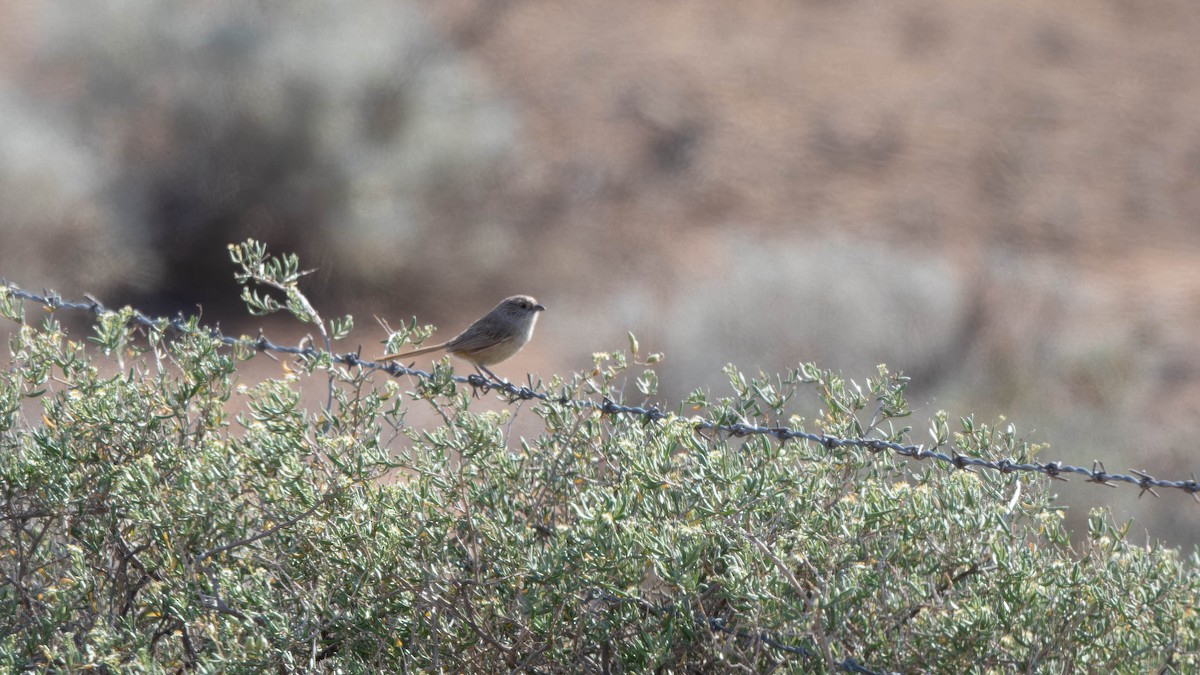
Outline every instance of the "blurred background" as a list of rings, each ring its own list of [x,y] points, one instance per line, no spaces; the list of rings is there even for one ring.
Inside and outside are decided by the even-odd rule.
[[[910,375],[916,442],[938,408],[986,422],[1005,415],[1025,438],[1051,444],[1041,457],[1184,480],[1197,470],[1200,390],[1200,7],[1191,0],[1108,0],[1088,3],[823,0],[766,1],[494,0],[315,2],[0,0],[0,275],[18,285],[166,313],[198,311],[230,333],[259,329],[240,306],[225,245],[252,235],[318,269],[306,286],[327,318],[353,312],[366,356],[385,334],[370,316],[437,324],[444,340],[510,293],[531,293],[549,307],[529,348],[501,369],[512,380],[588,368],[592,352],[624,347],[632,330],[646,351],[666,352],[659,402],[671,407],[697,386],[725,394],[723,364],[772,373],[812,359],[862,383],[880,362]],[[1071,506],[1068,525],[1079,529],[1090,507],[1111,506],[1119,518],[1135,517],[1133,536],[1190,547],[1200,542],[1200,505],[1172,490],[1158,499],[1076,482],[1050,485]],[[816,402],[802,400],[796,412],[812,417]]]

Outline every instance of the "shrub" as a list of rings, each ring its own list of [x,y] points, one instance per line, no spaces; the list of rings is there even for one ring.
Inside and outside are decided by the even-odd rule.
[[[285,310],[317,327],[324,347],[296,347],[289,375],[239,385],[238,366],[271,343],[213,335],[193,321],[150,319],[130,310],[98,311],[91,348],[70,340],[53,316],[33,325],[13,288],[0,289],[0,311],[17,324],[0,387],[0,665],[10,671],[447,671],[486,672],[749,671],[1090,672],[1194,671],[1198,665],[1196,558],[1172,549],[1131,544],[1103,511],[1095,511],[1084,542],[1074,551],[1040,475],[950,470],[885,452],[706,430],[707,423],[785,425],[847,438],[908,439],[905,379],[882,367],[862,385],[807,364],[779,376],[748,377],[729,366],[730,395],[696,392],[672,414],[610,405],[628,385],[653,398],[657,355],[644,358],[632,336],[627,350],[596,354],[592,371],[520,387],[455,376],[444,363],[425,375],[395,365],[385,370],[330,351],[353,327],[349,318],[325,323],[300,292],[298,262],[248,242],[232,249],[252,312]],[[963,417],[955,434],[941,412],[929,423],[934,445],[971,457],[1029,460],[1037,451],[1005,423],[985,425]],[[393,335],[388,348],[429,335],[413,323]],[[812,421],[790,414],[800,397],[815,395]],[[537,435],[515,437],[513,422],[534,415]],[[305,384],[320,388],[323,406],[302,404]],[[431,410],[435,424],[409,424],[410,411]],[[478,398],[506,403],[489,411]]]

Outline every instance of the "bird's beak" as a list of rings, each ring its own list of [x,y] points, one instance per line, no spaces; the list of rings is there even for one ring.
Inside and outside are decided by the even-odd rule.
[[[546,307],[541,304],[536,304],[533,308],[534,311],[545,311]]]

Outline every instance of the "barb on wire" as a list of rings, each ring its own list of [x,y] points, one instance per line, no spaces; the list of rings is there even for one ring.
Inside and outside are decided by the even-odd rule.
[[[1113,487],[1117,481],[1130,484],[1157,497],[1159,488],[1182,490],[1200,502],[1200,483],[1195,476],[1187,480],[1157,479],[1145,471],[1131,470],[1132,475],[1108,472],[1101,462],[1096,461],[1091,469],[1058,462],[1016,462],[1010,459],[990,460],[929,449],[923,444],[904,444],[872,438],[847,438],[777,426],[772,427],[744,424],[719,424],[711,420],[700,420],[693,423],[694,430],[722,432],[738,438],[755,435],[771,436],[780,441],[801,440],[819,444],[831,450],[843,447],[856,447],[878,453],[887,451],[918,460],[930,459],[961,470],[977,468],[1004,473],[1021,472],[1040,473],[1052,479],[1066,480],[1065,474],[1081,475],[1086,482]],[[470,386],[482,393],[497,391],[513,401],[536,400],[596,409],[607,415],[624,415],[637,416],[648,422],[657,422],[673,416],[654,406],[645,407],[621,405],[607,398],[600,402],[584,399],[569,399],[507,382],[488,379],[476,374],[465,376],[453,375],[453,381]],[[68,302],[49,290],[44,296],[29,292],[0,279],[0,286],[15,297],[38,303],[52,310],[65,309],[85,311],[97,316],[111,311],[88,295],[88,302]],[[237,338],[223,335],[215,329],[201,331],[229,346],[248,346],[258,351],[290,354],[306,358],[317,357],[320,352],[311,346],[293,347],[278,345],[261,335],[256,338]],[[329,354],[334,363],[381,371],[393,376],[411,376],[426,379],[432,378],[432,373],[394,363],[382,364],[361,358],[353,352],[339,355]],[[182,317],[169,320],[155,319],[135,310],[131,320],[136,324],[148,328],[162,325],[164,321],[173,330],[183,333],[194,331]]]

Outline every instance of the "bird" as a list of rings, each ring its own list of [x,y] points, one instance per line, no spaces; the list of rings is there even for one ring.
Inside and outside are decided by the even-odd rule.
[[[411,357],[442,350],[451,355],[471,363],[481,375],[485,373],[494,379],[499,380],[487,367],[507,360],[520,351],[531,339],[538,316],[546,307],[538,303],[536,299],[527,295],[516,295],[503,299],[487,314],[473,323],[455,337],[443,343],[406,352],[391,354],[380,357],[378,362]]]

